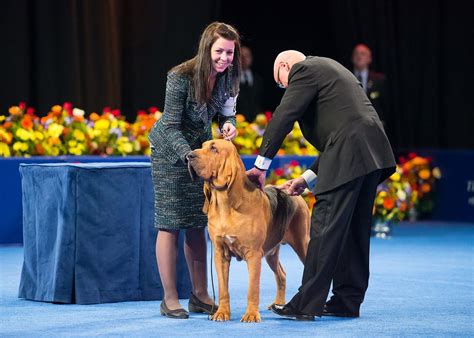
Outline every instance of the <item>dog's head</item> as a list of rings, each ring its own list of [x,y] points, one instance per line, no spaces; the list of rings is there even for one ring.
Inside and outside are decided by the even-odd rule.
[[[201,148],[195,150],[188,154],[188,168],[193,179],[198,176],[209,182],[218,188],[224,188],[224,186],[230,186],[234,179],[238,171],[244,171],[244,167],[236,148],[231,142],[221,139],[206,141]]]
[[[204,189],[206,199],[206,203],[203,210],[206,212],[210,198],[210,189],[225,190],[229,190],[239,176],[245,176],[245,168],[235,147],[231,142],[221,139],[216,139],[204,143],[202,147],[191,152],[188,156],[188,169],[192,177],[198,176],[205,180]]]

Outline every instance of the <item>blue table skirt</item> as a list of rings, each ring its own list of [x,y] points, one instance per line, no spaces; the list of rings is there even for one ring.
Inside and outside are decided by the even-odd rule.
[[[115,163],[69,164],[61,164],[21,165],[24,238],[24,261],[18,297],[41,301],[84,304],[139,300],[160,300],[163,294],[156,263],[155,254],[156,231],[153,227],[153,190],[149,163]],[[182,248],[184,242],[181,237],[177,271],[179,278],[177,287],[181,298],[188,298],[191,286]]]

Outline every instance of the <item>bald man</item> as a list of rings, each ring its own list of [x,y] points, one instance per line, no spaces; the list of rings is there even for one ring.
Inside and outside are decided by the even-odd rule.
[[[298,293],[285,305],[273,305],[272,310],[279,315],[300,320],[312,320],[315,316],[328,315],[344,317],[358,317],[360,306],[364,299],[369,277],[369,247],[373,204],[378,184],[394,173],[395,162],[392,150],[380,120],[359,82],[351,72],[332,59],[321,57],[306,56],[298,51],[286,51],[279,54],[274,63],[274,78],[278,86],[287,89],[265,132],[255,167],[247,172],[248,178],[263,188],[266,171],[286,136],[297,120],[306,139],[321,152],[319,157],[301,177],[289,181],[280,187],[292,195],[300,195],[307,187],[314,192],[316,199],[312,214],[311,236],[301,286]],[[326,303],[331,283],[333,282],[333,296]]]

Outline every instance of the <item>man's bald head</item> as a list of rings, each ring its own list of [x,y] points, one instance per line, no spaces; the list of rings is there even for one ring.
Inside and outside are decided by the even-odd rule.
[[[294,50],[287,50],[278,54],[275,60],[274,65],[274,78],[277,83],[285,88],[288,86],[288,76],[291,69],[293,65],[306,59],[306,56],[302,53],[298,51]]]

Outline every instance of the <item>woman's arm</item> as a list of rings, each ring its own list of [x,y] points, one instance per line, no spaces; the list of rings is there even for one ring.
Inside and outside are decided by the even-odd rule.
[[[175,73],[169,73],[167,79],[164,112],[161,121],[166,133],[168,139],[173,149],[185,164],[186,162],[186,154],[192,150],[182,133],[181,128],[183,115],[186,108],[186,101],[188,93],[189,80],[183,76]]]

